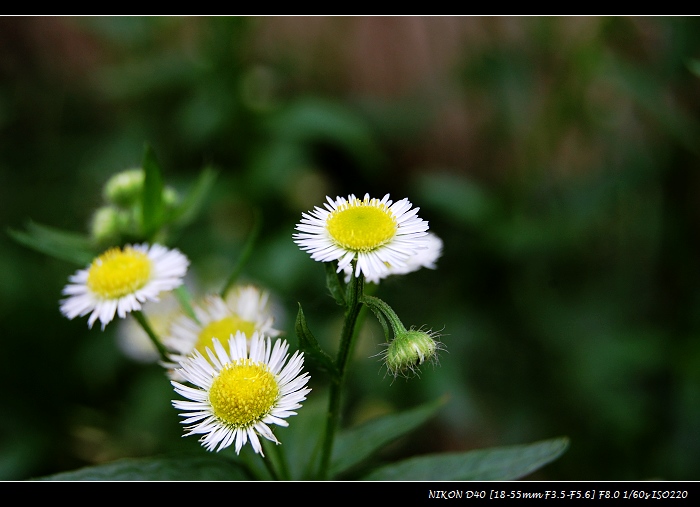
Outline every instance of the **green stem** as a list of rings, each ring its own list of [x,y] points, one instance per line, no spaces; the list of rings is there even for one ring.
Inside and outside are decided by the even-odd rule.
[[[346,303],[345,316],[336,363],[338,374],[331,382],[328,408],[325,427],[319,475],[322,480],[328,478],[330,464],[335,436],[340,420],[341,395],[347,364],[356,334],[356,326],[362,305],[361,300],[363,294],[364,280],[364,275],[360,273],[360,277],[351,277]]]
[[[220,293],[221,297],[225,298],[228,292],[235,283],[243,268],[252,254],[254,246],[260,233],[262,222],[260,210],[255,209],[254,211],[253,226],[245,245],[236,265],[230,275]]]
[[[379,310],[391,325],[394,336],[406,332],[406,328],[402,323],[398,316],[387,303],[377,297],[365,295],[362,300],[364,304],[369,306],[374,310]]]
[[[153,330],[146,318],[144,314],[140,311],[135,311],[131,313],[137,321],[141,326],[147,334],[158,351],[162,361],[166,362],[170,361],[167,350]]]

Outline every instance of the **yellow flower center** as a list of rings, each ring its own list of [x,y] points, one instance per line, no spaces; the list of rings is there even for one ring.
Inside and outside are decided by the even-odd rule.
[[[213,339],[216,338],[224,345],[226,345],[231,335],[235,335],[237,331],[244,332],[249,339],[255,330],[255,323],[242,319],[236,315],[231,315],[216,321],[213,321],[206,325],[199,333],[195,349],[201,352],[206,358],[205,348],[208,347],[213,351]]]
[[[209,399],[215,415],[219,420],[232,427],[239,428],[247,428],[261,420],[271,411],[278,399],[280,390],[276,379],[265,363],[256,363],[248,359],[241,359],[227,365],[213,382],[209,391]]]
[[[326,224],[328,232],[338,245],[348,250],[359,252],[365,252],[374,250],[382,246],[392,239],[396,233],[398,227],[392,213],[385,204],[376,204],[374,199],[370,202],[357,200],[341,206],[328,216]]]
[[[88,271],[87,286],[90,291],[104,299],[116,299],[133,293],[144,286],[149,280],[151,272],[152,264],[147,254],[127,246],[123,251],[118,248],[111,248],[94,260]]]

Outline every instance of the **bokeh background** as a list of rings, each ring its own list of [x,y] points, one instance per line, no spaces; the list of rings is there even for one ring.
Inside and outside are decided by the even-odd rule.
[[[567,453],[531,477],[544,480],[698,480],[700,470],[700,18],[677,17],[1,17],[0,22],[0,376],[4,388],[0,421],[0,480],[21,480],[121,458],[200,448],[194,437],[185,439],[170,400],[174,395],[158,365],[144,361],[123,347],[118,323],[88,331],[85,319],[66,320],[57,309],[61,290],[77,267],[15,243],[7,230],[24,230],[28,221],[84,234],[104,183],[114,173],[140,164],[147,141],[159,157],[167,183],[184,192],[205,166],[219,171],[215,186],[198,219],[177,238],[176,245],[192,259],[192,286],[217,288],[241,254],[256,209],[264,217],[260,239],[242,277],[272,291],[279,312],[277,323],[293,342],[296,307],[301,302],[313,332],[332,351],[342,316],[325,290],[323,268],[295,247],[290,236],[302,213],[338,194],[408,197],[445,243],[437,271],[425,269],[381,284],[377,292],[407,324],[441,330],[447,351],[417,379],[390,381],[377,358],[382,329],[368,318],[352,364],[344,425],[448,395],[450,400],[429,425],[397,443],[391,452],[400,456],[518,444],[565,435],[572,440]],[[322,376],[314,374],[318,396],[323,396]]]

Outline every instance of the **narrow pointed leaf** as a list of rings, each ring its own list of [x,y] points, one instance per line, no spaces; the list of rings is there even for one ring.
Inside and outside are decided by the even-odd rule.
[[[25,231],[8,230],[8,234],[17,242],[39,252],[80,266],[84,266],[91,263],[96,253],[88,236],[65,231],[41,225],[33,222],[29,222]]]
[[[262,213],[256,209],[254,211],[255,215],[252,229],[247,238],[246,242],[236,263],[225,283],[220,293],[222,298],[226,298],[227,293],[235,284],[247,263],[250,259],[252,255],[262,228]]]
[[[144,174],[144,184],[142,208],[142,222],[144,234],[150,240],[153,236],[163,224],[164,214],[163,189],[164,187],[162,171],[160,165],[152,148],[147,143],[142,163]]]
[[[458,453],[447,453],[416,457],[382,467],[365,476],[363,480],[382,481],[400,480],[407,481],[504,481],[521,479],[560,457],[568,448],[569,440],[566,436],[527,444],[484,449]]]
[[[383,447],[420,426],[432,417],[447,401],[444,397],[412,409],[396,414],[379,417],[361,425],[341,432],[338,436],[334,449],[330,476],[333,477],[348,470],[371,456]]]
[[[328,372],[334,379],[338,379],[339,373],[337,368],[331,357],[323,351],[308,327],[308,326],[300,303],[295,325],[296,334],[299,341],[299,347],[304,353],[306,358],[312,361],[320,368]]]
[[[179,226],[184,226],[190,223],[197,217],[212,189],[217,177],[217,172],[210,168],[205,168],[200,174],[196,181],[180,204],[176,208],[172,213],[172,220]]]
[[[33,479],[39,481],[211,481],[218,480],[243,481],[252,479],[238,463],[216,456],[186,456],[184,457],[132,458],[121,459],[111,463],[40,477]]]
[[[345,307],[346,303],[345,296],[345,285],[336,271],[337,267],[337,262],[329,262],[324,264],[326,271],[326,283],[329,291],[337,303],[339,305]]]

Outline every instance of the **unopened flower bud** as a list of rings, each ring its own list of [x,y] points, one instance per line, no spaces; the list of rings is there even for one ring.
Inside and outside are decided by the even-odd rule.
[[[116,174],[109,179],[105,185],[103,191],[104,198],[109,202],[123,208],[127,208],[132,206],[140,200],[143,190],[145,175],[141,168],[126,170]]]
[[[408,377],[413,374],[417,375],[419,366],[427,361],[437,362],[437,352],[442,349],[442,344],[435,340],[437,333],[411,329],[397,334],[393,340],[389,345],[384,356],[385,363],[389,373],[395,377],[400,376]]]

